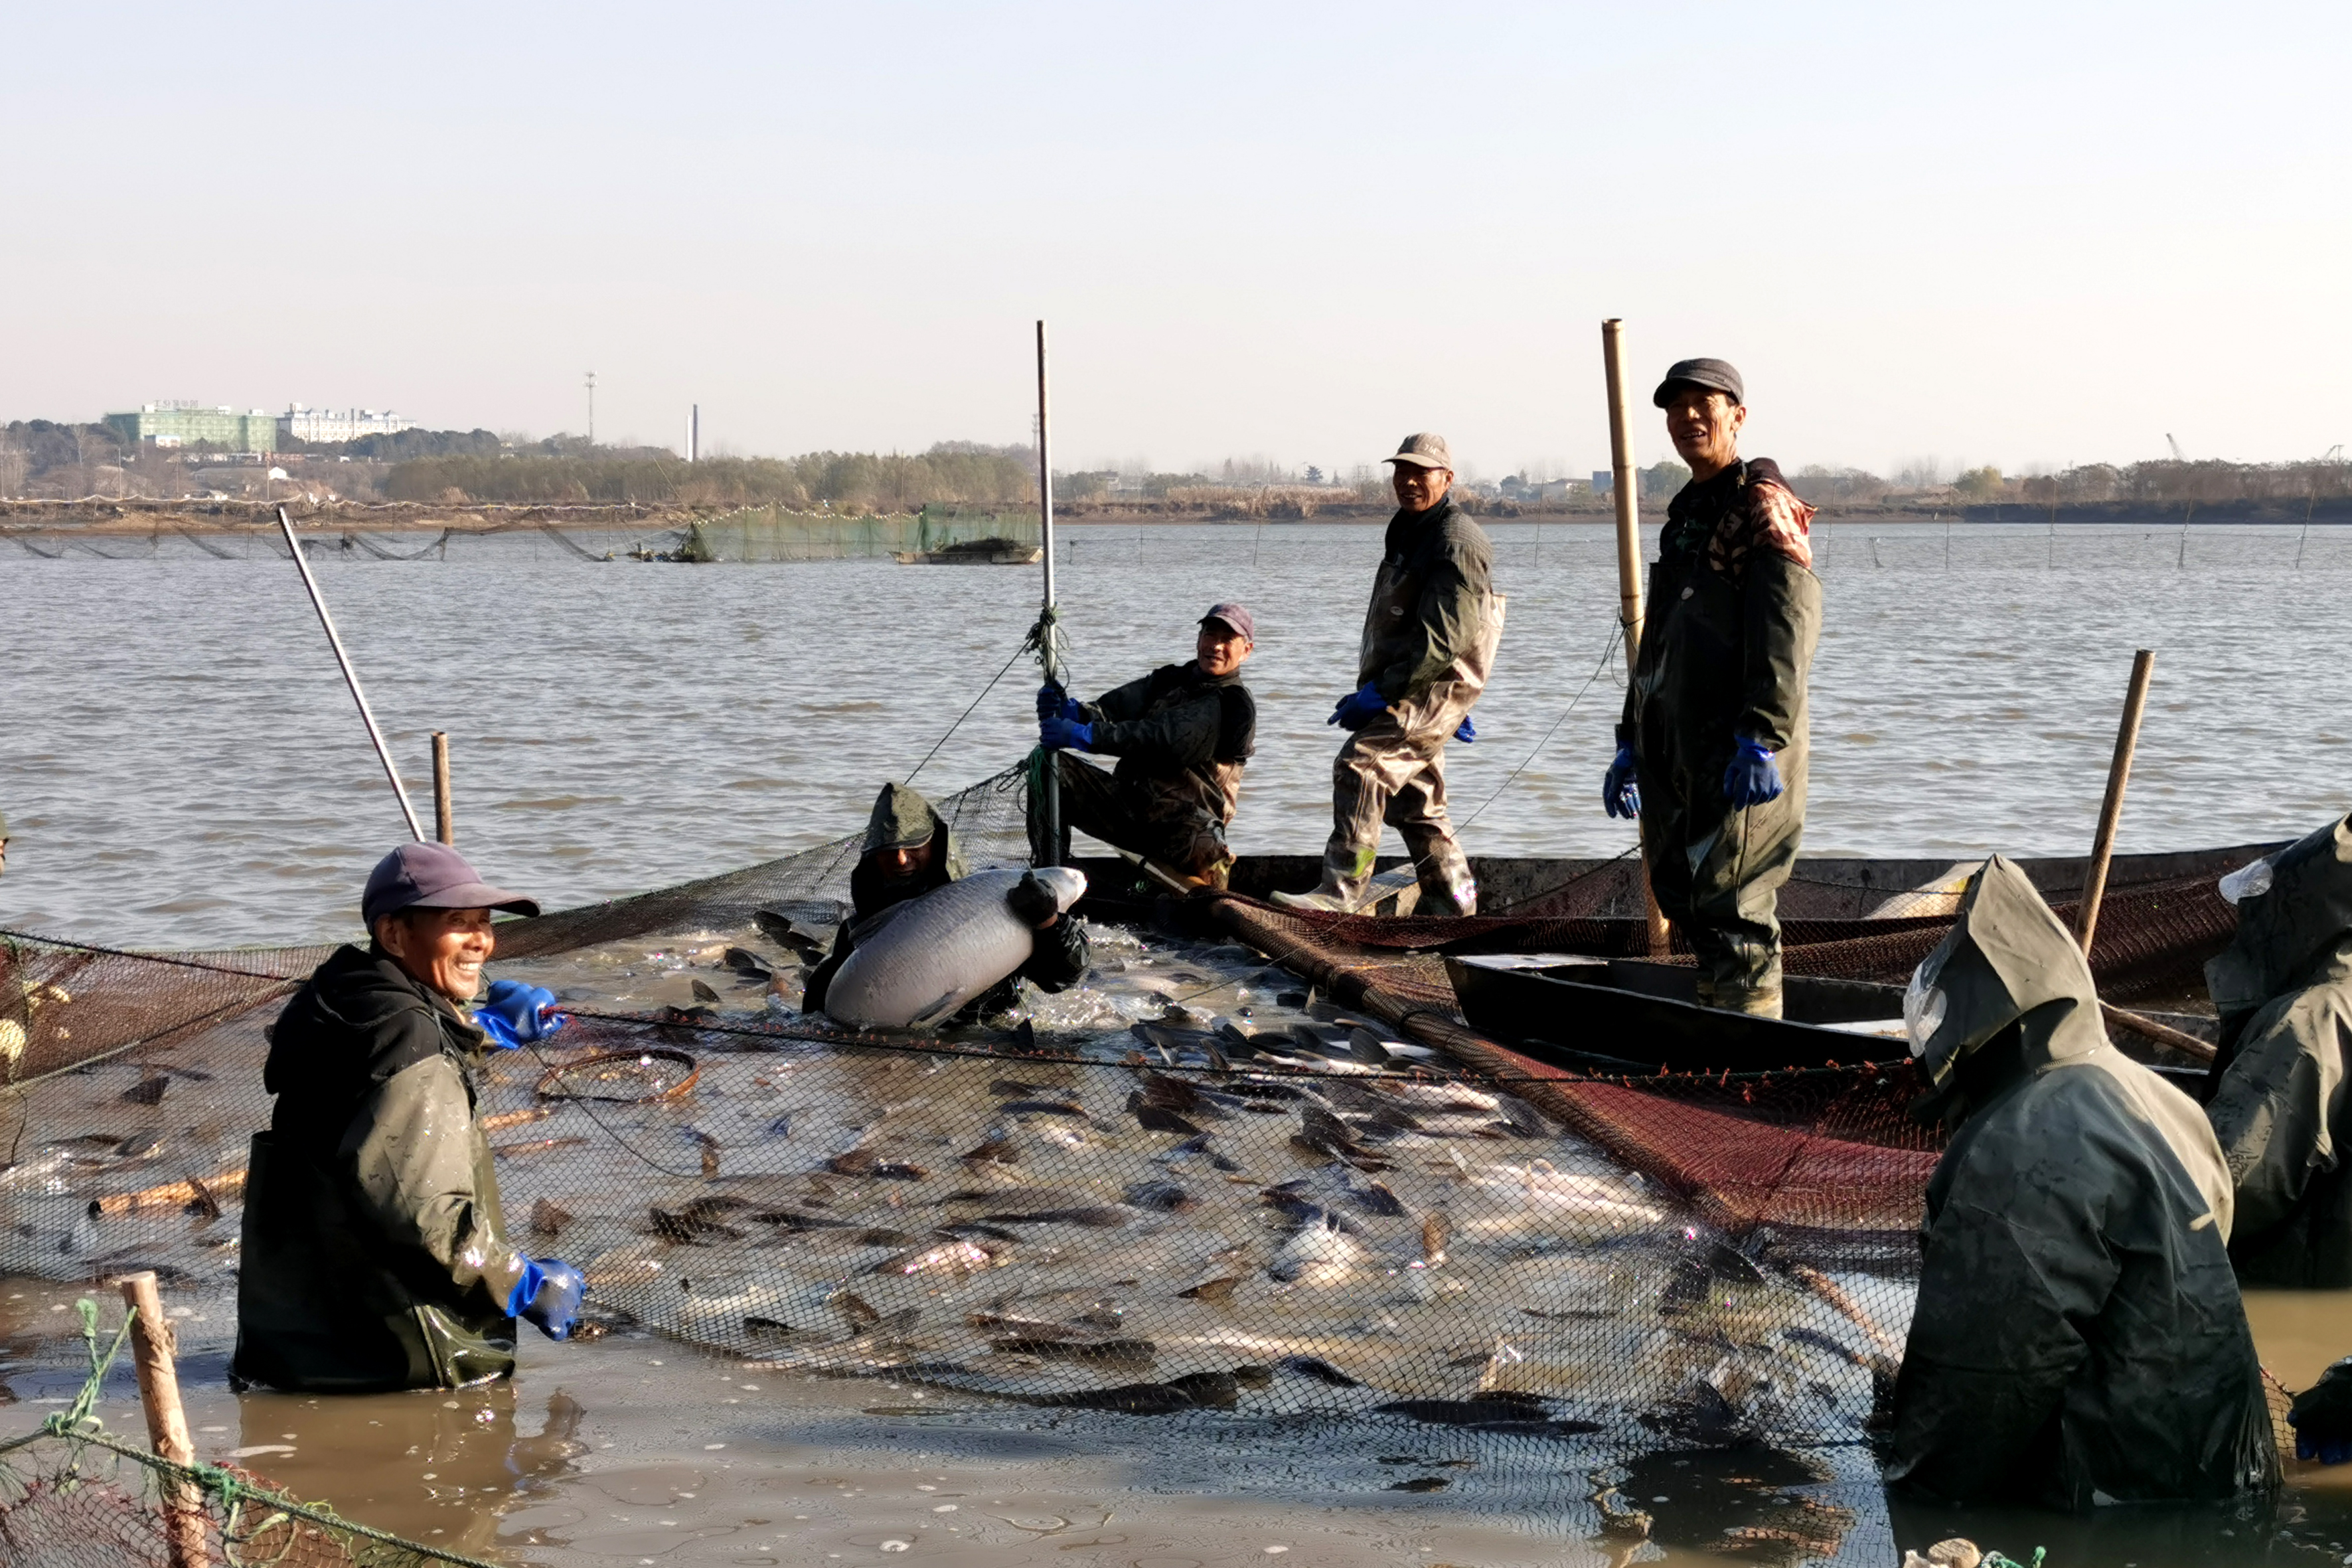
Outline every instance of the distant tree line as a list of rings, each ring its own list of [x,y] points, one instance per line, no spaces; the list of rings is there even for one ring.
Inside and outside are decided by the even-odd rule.
[[[690,464],[667,453],[610,453],[557,456],[520,453],[436,456],[396,463],[382,485],[388,499],[454,504],[467,501],[524,504],[638,503],[690,505],[778,504],[795,509],[828,508],[846,514],[907,512],[934,502],[992,506],[1035,506],[1034,456],[1029,447],[947,441],[917,455],[822,452],[784,458],[712,458]]]

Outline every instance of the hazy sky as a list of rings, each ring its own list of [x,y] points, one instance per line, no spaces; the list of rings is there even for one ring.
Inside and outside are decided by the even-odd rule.
[[[1685,353],[1731,357],[1750,387],[1750,453],[1885,468],[1921,455],[2024,468],[2162,456],[2167,431],[2193,457],[2294,458],[2352,438],[2352,120],[2343,112],[2352,6],[2100,5],[16,5],[6,14],[0,174],[0,417],[88,417],[155,398],[392,406],[432,426],[578,430],[593,367],[599,437],[675,444],[687,404],[701,403],[706,441],[757,454],[1027,438],[1033,318],[1053,322],[1057,458],[1178,467],[1235,453],[1345,468],[1433,427],[1483,473],[1606,464],[1597,321],[1626,317],[1642,381]],[[1645,461],[1665,447],[1645,416]]]

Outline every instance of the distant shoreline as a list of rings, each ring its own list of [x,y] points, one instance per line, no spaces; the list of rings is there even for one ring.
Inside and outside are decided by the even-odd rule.
[[[743,510],[735,506],[682,506],[643,503],[501,504],[406,502],[203,500],[85,499],[0,500],[0,534],[63,530],[104,536],[141,535],[165,530],[225,535],[276,529],[276,506],[284,504],[299,531],[338,531],[499,532],[549,525],[594,530],[676,529]],[[2203,503],[2103,502],[2041,506],[2012,502],[1960,506],[1944,503],[1826,504],[1816,516],[1815,526],[1857,523],[2165,526],[2229,524],[2280,526],[2352,523],[2352,498],[2324,498],[2312,506],[2255,500]],[[1386,521],[1394,509],[1361,502],[1323,504],[1309,517],[1259,517],[1230,508],[1181,505],[1163,501],[1056,503],[1056,523],[1075,527],[1213,523],[1254,528]],[[1572,507],[1487,503],[1478,512],[1479,521],[1607,528],[1614,518],[1607,507],[1585,502]],[[1645,501],[1642,510],[1645,525],[1664,516],[1663,501]]]

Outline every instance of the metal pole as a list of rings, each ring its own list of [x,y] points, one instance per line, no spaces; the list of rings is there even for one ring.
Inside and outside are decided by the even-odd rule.
[[[454,816],[451,784],[448,740],[446,732],[436,731],[431,734],[436,831],[436,837],[438,843],[454,846]]]
[[[1036,323],[1037,387],[1037,454],[1043,551],[1043,608],[1040,624],[1039,653],[1045,682],[1059,685],[1062,676],[1058,649],[1054,516],[1048,441],[1047,322],[1041,319]],[[1042,759],[1040,790],[1045,865],[1059,864],[1061,838],[1057,754],[1046,752]]]
[[[340,638],[284,507],[277,508],[280,528],[386,774],[394,789],[412,837],[418,842],[425,841],[424,834],[350,659]]]
[[[2105,797],[2077,916],[2076,935],[2086,959],[2091,951],[2124,798],[2152,673],[2153,651],[2140,650],[2136,653],[2126,702],[2119,727]]]
[[[1623,372],[1623,321],[1612,318],[1601,323],[1609,412],[1621,606],[1621,619],[1629,683],[1633,675],[1643,623],[1637,484],[1633,460],[1632,416]],[[1651,889],[1645,850],[1642,858],[1641,879],[1645,914],[1647,952],[1654,956],[1664,956],[1670,949],[1668,924]]]
[[[131,1316],[133,1359],[148,1433],[155,1454],[179,1465],[193,1465],[195,1457],[180,1396],[173,1359],[174,1337],[162,1310],[155,1273],[145,1270],[120,1279],[119,1289]],[[167,1477],[162,1486],[167,1528],[167,1553],[172,1568],[205,1568],[205,1515],[199,1496],[188,1481]]]

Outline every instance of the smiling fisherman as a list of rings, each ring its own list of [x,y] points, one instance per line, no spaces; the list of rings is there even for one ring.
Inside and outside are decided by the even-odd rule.
[[[1220,602],[1201,617],[1193,660],[1165,666],[1084,704],[1071,700],[1058,685],[1043,686],[1038,694],[1041,752],[1053,758],[1058,773],[1062,840],[1049,847],[1039,813],[1042,791],[1030,793],[1032,849],[1039,864],[1066,864],[1068,831],[1073,827],[1146,858],[1196,887],[1224,888],[1233,858],[1225,836],[1236,811],[1243,771],[1255,748],[1255,701],[1239,674],[1255,647],[1255,620],[1245,606]],[[1116,772],[1108,773],[1070,754],[1071,749],[1117,757]]]
[[[341,947],[294,995],[275,1024],[263,1084],[277,1099],[270,1130],[254,1136],[245,1200],[235,1378],[289,1390],[346,1392],[463,1386],[512,1373],[518,1315],[558,1341],[570,1335],[585,1289],[582,1276],[567,1263],[527,1258],[508,1240],[490,1152],[476,1116],[473,1068],[483,1051],[534,1041],[562,1026],[551,993],[510,980],[494,984],[482,1008],[469,1013],[494,945],[492,911],[538,914],[534,900],[487,884],[452,847],[415,842],[389,854],[370,875],[362,905],[371,945]]]
[[[1822,612],[1807,531],[1814,509],[1792,494],[1771,459],[1739,458],[1736,443],[1747,413],[1740,374],[1722,360],[1693,359],[1674,363],[1653,396],[1692,479],[1672,500],[1651,576],[1646,617],[1602,795],[1608,815],[1638,819],[1653,896],[1696,955],[1698,1000],[1709,1006],[1778,1018],[1783,1002],[1777,896],[1797,857],[1805,810],[1808,752],[1807,680]]]
[[[1417,872],[1420,916],[1465,916],[1476,913],[1477,889],[1447,814],[1443,752],[1447,739],[1476,740],[1469,716],[1488,679],[1503,627],[1504,600],[1491,590],[1491,543],[1475,520],[1449,497],[1454,476],[1448,444],[1439,434],[1407,436],[1389,462],[1400,509],[1389,523],[1360,643],[1357,689],[1339,700],[1328,721],[1349,732],[1334,762],[1334,821],[1318,888],[1305,894],[1274,893],[1272,901],[1286,907],[1350,911],[1365,900],[1384,823],[1397,828]]]
[[[2233,1215],[2231,1176],[2210,1127],[2194,1101],[2107,1042],[2091,973],[2077,943],[2014,864],[1994,856],[1968,882],[1955,929],[1916,971],[1904,1009],[1913,1053],[1930,1089],[1916,1110],[1952,1130],[1926,1192],[1920,1286],[1895,1392],[1889,1484],[1951,1502],[2037,1502],[2071,1510],[2104,1503],[2225,1499],[2276,1487],[2280,1470],[2255,1350],[2227,1249]]]

